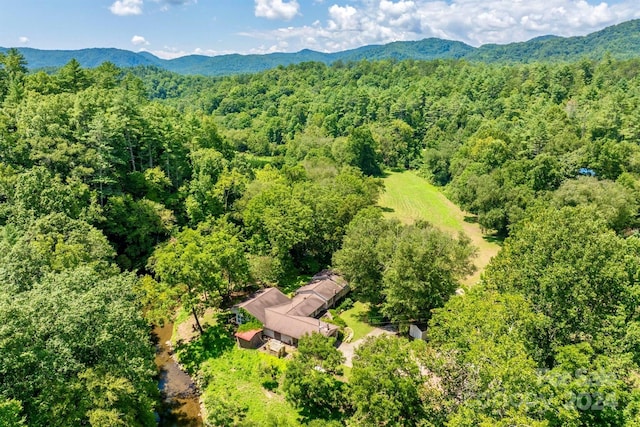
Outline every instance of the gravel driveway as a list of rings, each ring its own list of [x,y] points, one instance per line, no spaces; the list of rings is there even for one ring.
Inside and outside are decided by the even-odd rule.
[[[352,367],[352,361],[354,354],[355,349],[361,344],[362,344],[367,337],[374,337],[382,335],[394,335],[398,332],[391,328],[382,329],[384,328],[376,328],[364,337],[353,342],[347,343],[343,342],[338,346],[338,350],[341,351],[345,358],[344,365],[348,367]]]

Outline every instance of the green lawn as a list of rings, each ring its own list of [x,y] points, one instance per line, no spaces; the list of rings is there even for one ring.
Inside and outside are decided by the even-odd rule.
[[[365,322],[368,312],[368,305],[359,302],[355,302],[352,308],[341,313],[340,316],[354,332],[352,342],[357,340],[365,336],[374,329],[374,327]]]
[[[463,281],[467,284],[473,284],[478,281],[482,272],[492,257],[496,255],[500,247],[496,242],[494,236],[488,236],[482,233],[478,224],[473,221],[473,216],[464,212],[452,202],[436,187],[412,171],[404,172],[391,172],[384,178],[385,192],[380,196],[379,205],[384,209],[386,218],[396,218],[405,223],[411,223],[419,219],[425,220],[444,231],[452,233],[464,232],[478,249],[478,255],[475,261],[478,271]]]

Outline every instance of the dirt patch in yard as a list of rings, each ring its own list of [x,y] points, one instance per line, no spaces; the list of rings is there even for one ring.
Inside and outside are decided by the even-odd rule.
[[[390,328],[375,328],[364,337],[353,342],[347,343],[343,342],[338,346],[338,350],[342,353],[345,358],[344,365],[348,367],[352,367],[352,360],[356,349],[369,337],[374,337],[382,335],[396,335],[397,333],[394,329]]]

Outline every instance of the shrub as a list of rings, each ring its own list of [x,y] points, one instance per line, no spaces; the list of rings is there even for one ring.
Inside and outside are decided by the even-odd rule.
[[[341,327],[345,327],[348,325],[347,324],[342,318],[337,315],[333,315],[332,313],[333,317],[332,319],[328,318],[322,319],[325,321],[328,323],[330,323]]]
[[[279,378],[281,373],[279,367],[268,362],[263,361],[260,367],[260,374],[262,378],[262,386],[269,391],[273,391],[277,389],[279,385]]]
[[[347,298],[342,301],[342,302],[337,308],[338,312],[343,312],[352,308],[354,304],[354,302],[351,298]]]

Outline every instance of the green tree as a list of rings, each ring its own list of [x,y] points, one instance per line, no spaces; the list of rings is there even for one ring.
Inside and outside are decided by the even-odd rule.
[[[368,339],[356,349],[349,384],[349,400],[355,412],[351,420],[354,425],[361,426],[383,425],[390,426],[418,426],[425,417],[426,413],[424,398],[425,380],[422,374],[414,352],[410,350],[408,342],[402,338],[382,336]]]
[[[0,360],[0,395],[23,401],[24,413],[28,426],[61,426],[89,424],[94,409],[108,409],[121,423],[134,426],[154,426],[153,409],[158,388],[153,378],[156,371],[153,361],[154,351],[149,339],[147,323],[143,320],[133,292],[135,277],[131,274],[99,274],[87,266],[47,275],[29,290],[10,295],[0,290],[0,346],[3,356]],[[90,378],[107,382],[99,387],[85,376],[93,369],[97,374]]]
[[[224,200],[219,197],[216,191],[216,185],[220,177],[225,171],[227,166],[227,162],[221,153],[213,149],[208,148],[191,152],[190,156],[193,167],[193,177],[189,185],[189,195],[185,202],[187,212],[193,225],[204,220],[209,217],[214,217],[218,216],[222,213]]]
[[[156,248],[149,260],[149,266],[160,280],[160,288],[146,290],[146,298],[152,301],[152,307],[171,307],[167,300],[172,295],[179,295],[183,307],[192,313],[198,329],[203,332],[199,317],[207,307],[217,307],[222,298],[228,298],[234,287],[244,285],[248,280],[248,263],[245,256],[244,245],[239,239],[238,230],[223,218],[213,224],[204,224],[197,229],[186,229]],[[147,288],[155,284],[148,280],[143,283]],[[166,317],[171,317],[173,313],[166,313]]]
[[[381,153],[382,162],[389,167],[396,167],[409,168],[414,160],[419,156],[420,146],[414,137],[414,131],[408,124],[401,120],[396,119],[387,124],[386,123],[378,128],[374,128],[374,132],[377,134],[378,146]]]
[[[145,308],[145,317],[151,324],[160,325],[164,325],[164,322],[172,317],[178,307],[180,299],[180,289],[163,282],[158,282],[148,274],[140,277],[136,288],[136,292],[141,303]]]
[[[606,180],[599,180],[593,177],[579,177],[578,179],[565,181],[553,195],[552,204],[557,207],[568,206],[583,206],[590,205],[594,207],[612,229],[619,233],[626,229],[631,228],[636,224],[638,212],[638,201],[631,190],[618,183]]]
[[[245,423],[247,408],[239,403],[239,402],[228,399],[221,398],[217,396],[208,395],[209,399],[205,398],[205,403],[207,410],[207,415],[206,424],[215,427],[233,427],[245,425]]]
[[[243,210],[243,219],[249,234],[253,235],[251,243],[254,252],[268,254],[281,258],[287,257],[295,247],[303,245],[309,236],[313,234],[312,209],[297,198],[293,196],[290,188],[279,173],[266,169],[257,173],[256,180],[249,186],[245,196],[248,200]]]
[[[636,367],[625,357],[602,355],[597,356],[589,343],[582,343],[559,347],[555,355],[556,364],[552,369],[542,372],[540,397],[546,399],[549,409],[546,414],[550,426],[609,425],[614,426],[629,425],[624,418],[624,407],[629,399],[631,392],[627,379]]]
[[[441,307],[454,292],[459,285],[459,280],[473,272],[475,268],[470,259],[475,255],[476,250],[465,235],[461,234],[458,239],[454,239],[426,223],[418,223],[403,228],[396,234],[383,237],[378,245],[378,250],[385,266],[382,277],[384,301],[382,305],[382,313],[394,322],[404,325],[413,320],[424,321],[429,318],[431,309]]]
[[[160,204],[146,199],[136,200],[128,194],[110,197],[104,209],[105,218],[100,225],[104,232],[115,247],[118,254],[117,261],[122,268],[129,269],[136,269],[143,268],[147,259],[154,249],[154,247],[168,237],[174,225],[174,218],[173,213]]]
[[[380,305],[383,314],[394,322],[406,327],[410,321],[426,321],[430,316],[431,309],[442,306],[458,287],[458,280],[473,272],[474,267],[470,260],[477,252],[466,236],[460,235],[457,240],[423,222],[403,227],[398,221],[383,219],[378,209],[370,208],[361,211],[349,225],[341,249],[334,254],[334,267],[344,275],[356,293],[366,300]]]
[[[376,143],[370,131],[367,127],[360,127],[353,130],[345,141],[336,140],[333,147],[333,154],[337,161],[342,164],[358,167],[364,174],[371,176],[378,176],[382,173],[376,153]]]
[[[333,265],[348,281],[352,290],[361,298],[376,304],[382,302],[383,296],[380,287],[384,268],[384,264],[380,261],[377,246],[378,241],[385,236],[393,225],[382,218],[382,212],[377,208],[371,207],[363,210],[357,214],[347,227],[342,246],[333,256]]]
[[[71,92],[77,92],[87,88],[90,83],[86,72],[81,67],[80,63],[74,58],[73,58],[59,70],[56,76],[58,85],[62,91]]]
[[[616,327],[623,317],[632,325],[636,320],[635,311],[638,295],[634,285],[638,262],[638,245],[636,239],[625,240],[615,235],[592,207],[564,207],[558,210],[552,208],[536,211],[519,225],[486,271],[485,280],[490,286],[502,291],[522,293],[531,303],[533,308],[550,319],[546,332],[548,344],[553,347],[588,341],[597,351],[612,350],[626,330]]]
[[[0,246],[3,250],[0,259],[4,267],[0,272],[0,276],[6,286],[15,291],[28,290],[47,273],[58,272],[82,266],[93,269],[97,274],[112,271],[111,263],[114,256],[114,251],[104,235],[97,229],[81,220],[74,220],[61,213],[54,213],[35,220],[25,229],[18,229],[11,225],[5,226],[0,239]]]
[[[0,55],[0,101],[4,101],[5,107],[15,108],[24,97],[24,80],[27,73],[27,63],[23,55],[16,48],[10,48],[6,53]]]
[[[334,377],[340,373],[344,357],[335,347],[335,338],[327,338],[317,332],[300,339],[298,349],[293,360],[288,363],[283,387],[288,399],[297,407],[302,409],[302,413],[305,418],[337,419],[343,417],[344,407],[344,383]]]
[[[543,425],[545,402],[539,397],[541,380],[538,375],[537,363],[543,356],[537,346],[547,319],[532,310],[530,305],[521,295],[503,294],[477,286],[462,294],[452,297],[443,307],[435,310],[428,329],[429,351],[422,353],[421,360],[431,373],[438,379],[442,395],[437,401],[447,416],[448,424],[459,426],[466,425],[508,425],[519,420],[527,425]]]
[[[8,427],[21,427],[26,426],[23,418],[21,414],[22,410],[22,406],[19,401],[13,400],[0,399],[0,425]]]
[[[11,217],[11,222],[18,224],[27,224],[40,217],[55,213],[62,213],[73,219],[80,219],[91,222],[99,216],[99,209],[93,196],[88,186],[74,179],[63,182],[61,178],[52,174],[43,167],[34,167],[12,177],[11,182],[7,188],[3,189],[4,203],[0,203],[5,209],[4,214]]]
[[[225,216],[211,223],[201,223],[198,230],[206,236],[206,244],[205,248],[208,254],[214,261],[221,275],[223,282],[218,291],[221,297],[226,298],[227,300],[231,298],[231,293],[235,291],[241,291],[249,282],[249,266],[246,254],[246,246],[241,237],[241,230],[229,221]]]

